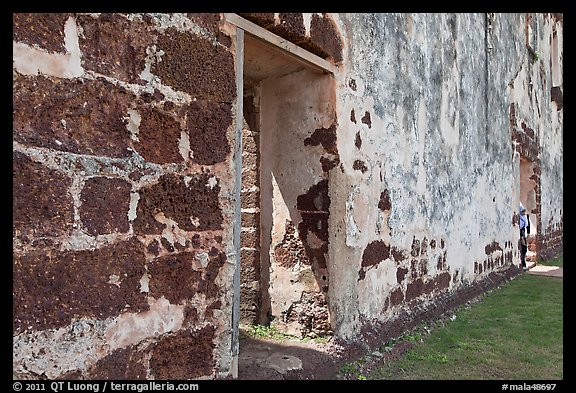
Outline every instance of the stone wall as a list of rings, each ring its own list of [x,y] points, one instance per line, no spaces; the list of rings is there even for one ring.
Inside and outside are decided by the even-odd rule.
[[[562,14],[239,14],[244,18],[336,66],[336,73],[320,75],[305,68],[285,75],[279,73],[254,85],[243,79],[241,34],[219,14],[15,14],[13,21],[13,374],[16,379],[182,379],[234,377],[237,367],[239,323],[283,322],[277,326],[302,335],[332,335],[352,341],[373,330],[392,335],[434,309],[446,309],[459,298],[469,298],[476,283],[518,274],[517,217],[521,181],[520,159],[532,164],[537,235],[535,251],[540,260],[563,254],[563,151]]]
[[[234,222],[234,169],[233,163],[236,87],[233,37],[219,28],[220,15],[26,14],[13,14],[13,254],[13,344],[14,376],[20,378],[119,378],[134,379],[191,378],[228,375],[231,369],[232,278],[235,268],[231,228]]]

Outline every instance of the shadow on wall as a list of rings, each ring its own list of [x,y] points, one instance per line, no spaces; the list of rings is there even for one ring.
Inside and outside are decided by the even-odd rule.
[[[306,70],[302,70],[288,75],[266,79],[260,83],[260,183],[261,201],[260,208],[262,273],[270,273],[268,286],[263,278],[261,292],[265,296],[268,288],[270,322],[286,333],[298,336],[324,336],[332,333],[329,319],[327,297],[329,278],[327,267],[328,249],[328,223],[330,200],[328,195],[329,170],[339,164],[336,146],[336,127],[333,96],[333,78]],[[268,299],[262,299],[262,305],[266,304]]]

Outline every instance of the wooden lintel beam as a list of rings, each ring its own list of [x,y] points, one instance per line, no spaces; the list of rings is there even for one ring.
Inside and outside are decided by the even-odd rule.
[[[269,31],[258,25],[245,19],[234,13],[224,13],[226,21],[235,25],[250,35],[268,43],[273,47],[278,49],[284,53],[289,55],[310,67],[322,72],[334,74],[338,71],[337,66],[322,58]]]

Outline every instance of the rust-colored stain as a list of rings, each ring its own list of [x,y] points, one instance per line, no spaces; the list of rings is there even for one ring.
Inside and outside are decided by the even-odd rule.
[[[13,179],[12,186],[13,204],[12,215],[14,236],[18,236],[22,240],[32,240],[27,237],[56,237],[71,234],[74,216],[73,201],[69,191],[72,181],[66,176],[55,170],[47,168],[40,163],[33,161],[23,153],[13,151]]]
[[[364,115],[361,119],[361,122],[367,125],[369,129],[370,127],[371,129],[371,116],[369,112],[367,110]]]
[[[190,331],[186,330],[163,336],[158,342],[151,347],[150,370],[155,379],[186,380],[192,379],[207,375],[211,375],[213,371],[214,365],[213,353],[215,346],[213,342],[215,334],[215,328],[212,326],[206,326],[194,331]]]
[[[353,164],[353,169],[361,171],[363,173],[365,173],[368,169],[365,163],[361,160],[355,160]]]
[[[222,213],[219,203],[219,195],[220,187],[216,184],[212,189],[207,185],[208,181],[212,176],[209,172],[193,175],[187,185],[182,175],[170,174],[162,176],[156,183],[141,189],[137,210],[137,217],[133,222],[134,231],[139,234],[161,234],[166,225],[158,221],[153,217],[158,213],[163,213],[165,217],[169,218],[177,222],[180,229],[188,231],[195,231],[218,230],[222,228]],[[192,218],[198,219],[198,226],[192,222]]]
[[[184,159],[180,153],[179,148],[179,144],[182,130],[179,121],[170,114],[158,109],[150,107],[139,107],[138,111],[141,117],[141,121],[138,130],[138,142],[134,143],[135,150],[147,161],[159,164],[176,163],[181,163]]]
[[[355,147],[356,145],[357,149],[361,149],[362,143],[362,141],[361,136],[359,131],[358,131],[355,136]]]
[[[71,14],[65,13],[12,13],[13,27],[13,40],[17,42],[21,42],[33,47],[37,46],[52,53],[61,53],[65,52],[64,41],[64,24]]]
[[[391,210],[391,202],[388,189],[386,189],[382,192],[381,193],[380,198],[378,203],[378,207],[381,211],[385,212]]]
[[[361,268],[359,271],[359,280],[363,280],[365,278],[365,274],[368,269],[375,266],[389,257],[390,253],[390,247],[380,240],[376,240],[378,241],[373,241],[368,244],[363,252]]]
[[[89,371],[89,379],[102,380],[147,380],[147,363],[143,351],[139,350],[134,346],[128,346],[130,347],[117,349],[98,361]]]
[[[157,50],[164,52],[161,62],[154,63],[151,68],[152,73],[160,77],[162,83],[189,94],[194,98],[211,101],[215,103],[232,104],[236,97],[236,89],[234,59],[228,48],[219,45],[215,45],[210,41],[189,32],[181,32],[173,28],[169,28],[158,37]]]
[[[116,178],[94,177],[87,179],[81,193],[80,199],[82,203],[80,207],[80,216],[83,225],[87,232],[92,235],[108,234],[113,233],[125,233],[129,231],[128,213],[130,201],[131,184],[124,180]]]
[[[205,101],[192,101],[186,114],[187,118],[187,128],[190,140],[190,147],[193,153],[192,161],[202,165],[210,165],[225,161],[231,150],[226,133],[232,122],[231,104]]]
[[[195,252],[183,252],[177,254],[162,256],[154,259],[148,265],[149,283],[150,295],[155,298],[159,298],[163,296],[170,301],[171,304],[180,304],[185,300],[192,299],[198,291],[201,282],[202,272],[193,269],[195,256]]]
[[[52,250],[48,252],[43,250],[15,256],[13,266],[13,331],[15,335],[27,330],[32,331],[63,327],[69,325],[73,319],[83,317],[103,319],[112,316],[116,316],[127,310],[131,312],[145,311],[149,309],[145,293],[140,293],[140,280],[144,273],[145,256],[142,244],[133,238],[127,241],[122,241],[95,250],[67,251]],[[118,285],[110,282],[112,275],[117,277]]]
[[[338,154],[336,140],[337,137],[336,132],[336,125],[334,124],[327,128],[322,128],[316,129],[310,137],[305,138],[304,143],[305,146],[316,146],[321,144],[325,151],[332,154]]]
[[[279,13],[279,24],[269,27],[268,30],[296,44],[303,42],[305,39],[306,30],[304,24],[304,18],[302,13]]]
[[[129,107],[135,98],[131,93],[109,82],[100,79],[88,81],[77,79],[48,78],[40,75],[33,78],[15,74],[13,84],[13,132],[14,140],[23,144],[79,154],[97,155],[110,157],[123,158],[130,156],[129,148],[131,144],[130,136],[125,118]]]
[[[128,20],[125,16],[112,13],[102,13],[96,18],[89,15],[77,15],[77,23],[82,31],[78,36],[79,44],[82,55],[82,66],[86,69],[131,83],[145,83],[139,76],[145,68],[146,52],[147,48],[155,43],[158,33],[150,28],[151,24],[136,19]]]
[[[337,63],[341,62],[343,58],[342,53],[343,45],[336,25],[332,18],[326,14],[318,15],[313,13],[310,24],[310,37],[304,42],[300,44],[300,46],[321,57]]]

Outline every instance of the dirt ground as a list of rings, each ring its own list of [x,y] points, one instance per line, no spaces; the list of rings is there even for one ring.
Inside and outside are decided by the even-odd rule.
[[[361,339],[354,343],[338,342],[334,339],[324,342],[293,340],[266,340],[253,338],[245,334],[241,334],[238,380],[321,380],[356,379],[359,374],[367,375],[372,369],[379,366],[389,360],[393,360],[401,356],[411,347],[411,343],[407,341],[392,341],[395,345],[382,345],[389,342],[394,333],[387,329],[381,329],[376,328],[364,333]],[[477,295],[486,290],[486,286],[482,286],[461,296],[459,300],[451,299],[446,302],[446,307],[439,307],[436,313],[423,315],[419,321],[413,321],[410,325],[415,326],[424,320],[434,321],[435,325],[441,324],[452,315],[449,311],[450,307],[471,303],[477,301]],[[563,278],[563,268],[530,264],[529,269],[523,274],[543,275]],[[349,362],[362,358],[362,365],[355,363],[356,367],[362,368],[349,373],[338,373]]]

